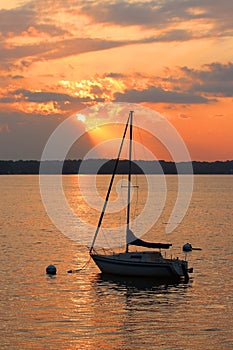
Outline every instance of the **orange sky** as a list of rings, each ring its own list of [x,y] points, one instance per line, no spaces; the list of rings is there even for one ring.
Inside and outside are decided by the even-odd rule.
[[[232,23],[233,3],[228,0],[195,1],[197,0],[129,1],[114,0],[110,1],[79,0],[55,1],[0,1],[0,159],[39,159],[47,140],[57,125],[70,115],[101,102],[126,102],[144,105],[162,114],[177,130],[184,140],[193,160],[224,160],[233,159],[233,54]],[[97,120],[85,121],[94,125]],[[114,121],[114,117],[110,116],[109,122]]]

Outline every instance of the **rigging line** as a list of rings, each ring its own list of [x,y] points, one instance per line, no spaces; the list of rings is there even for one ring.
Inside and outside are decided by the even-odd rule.
[[[123,189],[124,187],[125,186],[121,185],[120,192],[120,200],[121,208],[124,208],[119,211],[123,213],[121,214],[120,215],[120,226],[124,225],[123,224],[123,216],[124,218],[126,214],[125,210],[124,195]],[[124,177],[123,173],[122,176],[121,182],[123,183]]]
[[[134,140],[132,140],[133,146],[135,147],[132,147],[133,159],[133,163],[134,161],[136,171],[133,176],[132,186],[130,185],[132,187],[136,189],[136,202],[134,206],[133,215],[133,219],[134,221],[137,215],[138,207],[137,209],[138,197],[138,182],[137,169],[137,165],[136,150],[137,144],[135,143],[134,145]],[[134,128],[134,134],[137,135],[138,133],[138,127],[136,122],[136,118],[134,116],[134,126],[137,126],[135,127]],[[134,195],[134,192],[133,193]]]
[[[137,203],[138,205],[138,188],[139,188],[138,184],[138,180],[137,167],[136,168],[136,171],[133,177],[135,181],[135,183],[133,187],[136,188],[136,202],[134,208],[134,217],[133,215],[134,221],[137,215],[138,209]],[[133,147],[133,151],[134,161],[136,161],[136,147]],[[136,134],[137,133],[138,135],[138,128],[134,128]],[[137,166],[137,162],[135,162],[135,165]],[[134,120],[136,119],[135,117]]]
[[[138,185],[136,188],[136,200],[134,214],[134,218],[135,220],[138,215]],[[137,180],[137,176],[136,174],[136,178]]]
[[[90,263],[91,257],[89,257],[89,258],[84,265],[77,269],[72,270],[68,270],[67,273],[73,273],[81,271],[85,269],[88,265]]]
[[[136,170],[136,171],[134,175],[135,183],[134,187],[136,188],[136,201],[134,211],[134,218],[135,218],[137,214],[137,211],[138,207],[137,209],[138,197],[138,182],[137,167]],[[133,151],[134,161],[136,161],[136,144],[134,148],[133,146]],[[136,133],[138,134],[138,127],[134,128],[135,132]],[[135,162],[136,167],[137,165],[137,162]],[[136,119],[135,117],[134,120]]]
[[[105,233],[105,230],[101,227],[100,229],[102,233],[106,243],[107,243],[107,244],[109,248],[107,249],[112,250],[113,254],[114,252],[114,251],[110,245],[108,241],[107,237]]]
[[[132,150],[133,131],[133,111],[130,111],[129,117],[130,127],[130,134],[129,153],[129,158],[128,162],[129,162],[128,181],[128,192],[127,199],[128,203],[127,208],[127,220],[126,237],[127,237],[130,225],[130,210],[131,184],[131,168]],[[128,243],[126,243],[126,248],[125,252],[128,253]]]
[[[146,148],[148,147],[145,147],[143,141],[142,136],[141,129],[138,125],[137,127],[137,130],[139,138],[139,142],[142,146],[143,144],[142,151],[143,155],[142,156],[142,160],[149,160],[147,156],[146,155],[145,148]]]
[[[100,216],[98,224],[89,252],[91,253],[93,249],[98,233],[102,222],[103,218],[107,205],[108,201],[111,191],[113,183],[115,176],[116,171],[119,161],[119,160],[122,150],[126,134],[128,126],[130,119],[131,115],[130,113],[127,121],[122,139],[119,150],[117,159],[116,160],[112,176],[110,182],[108,190],[103,207],[102,212]]]

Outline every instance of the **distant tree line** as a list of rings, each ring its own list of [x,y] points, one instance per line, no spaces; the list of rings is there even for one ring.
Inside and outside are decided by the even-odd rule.
[[[112,174],[116,160],[98,159],[89,159],[87,160],[65,160],[64,163],[61,161],[43,161],[43,173],[50,174],[59,174],[62,168],[62,174]],[[177,174],[176,163],[164,161],[145,161],[140,160],[131,162],[131,171],[135,174],[140,174],[144,173],[149,174],[157,174],[161,173],[170,174]],[[7,161],[1,160],[0,163],[0,174],[39,174],[41,161],[31,160]],[[233,160],[227,161],[206,162],[194,161],[192,162],[193,172],[195,174],[233,174]],[[120,160],[117,169],[117,174],[124,174],[128,172],[129,166],[130,164],[128,160]],[[190,163],[180,162],[179,165],[179,173],[183,173],[185,174],[190,173],[187,166]]]

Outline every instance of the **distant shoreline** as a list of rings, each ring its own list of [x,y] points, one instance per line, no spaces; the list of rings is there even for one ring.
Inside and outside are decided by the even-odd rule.
[[[19,160],[15,161],[11,160],[0,160],[0,175],[27,175],[39,174],[40,170],[40,165],[42,165],[42,174],[60,174],[62,170],[62,174],[112,174],[115,163],[114,159],[109,160],[107,159],[89,159],[87,160],[65,160],[64,165],[62,161],[44,161],[42,162],[34,160]],[[176,163],[161,160],[159,161],[148,161],[138,160],[131,163],[132,173],[135,174],[158,174],[162,173],[167,174],[177,174]],[[193,173],[196,174],[223,174],[228,175],[233,174],[233,160],[226,161],[205,162],[197,161],[192,161]],[[128,171],[129,161],[120,159],[116,174],[126,174]],[[187,162],[178,162],[179,174],[191,174],[190,168],[191,164]]]

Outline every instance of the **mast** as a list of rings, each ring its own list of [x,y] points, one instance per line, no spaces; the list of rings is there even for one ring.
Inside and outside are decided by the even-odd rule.
[[[128,196],[127,215],[127,220],[126,233],[126,237],[129,230],[130,218],[130,206],[131,188],[131,168],[132,152],[132,148],[133,130],[133,111],[130,111],[129,117],[130,129],[130,134],[129,153],[129,162],[128,181]],[[126,240],[126,252],[128,252],[128,248],[127,237]]]
[[[115,176],[116,172],[123,146],[127,130],[129,123],[132,117],[131,116],[132,112],[130,112],[125,128],[124,132],[120,146],[117,158],[115,164],[112,176],[110,182],[103,207],[99,220],[94,237],[89,251],[91,253],[93,249],[95,242],[101,226],[104,215],[108,202],[111,191]]]

